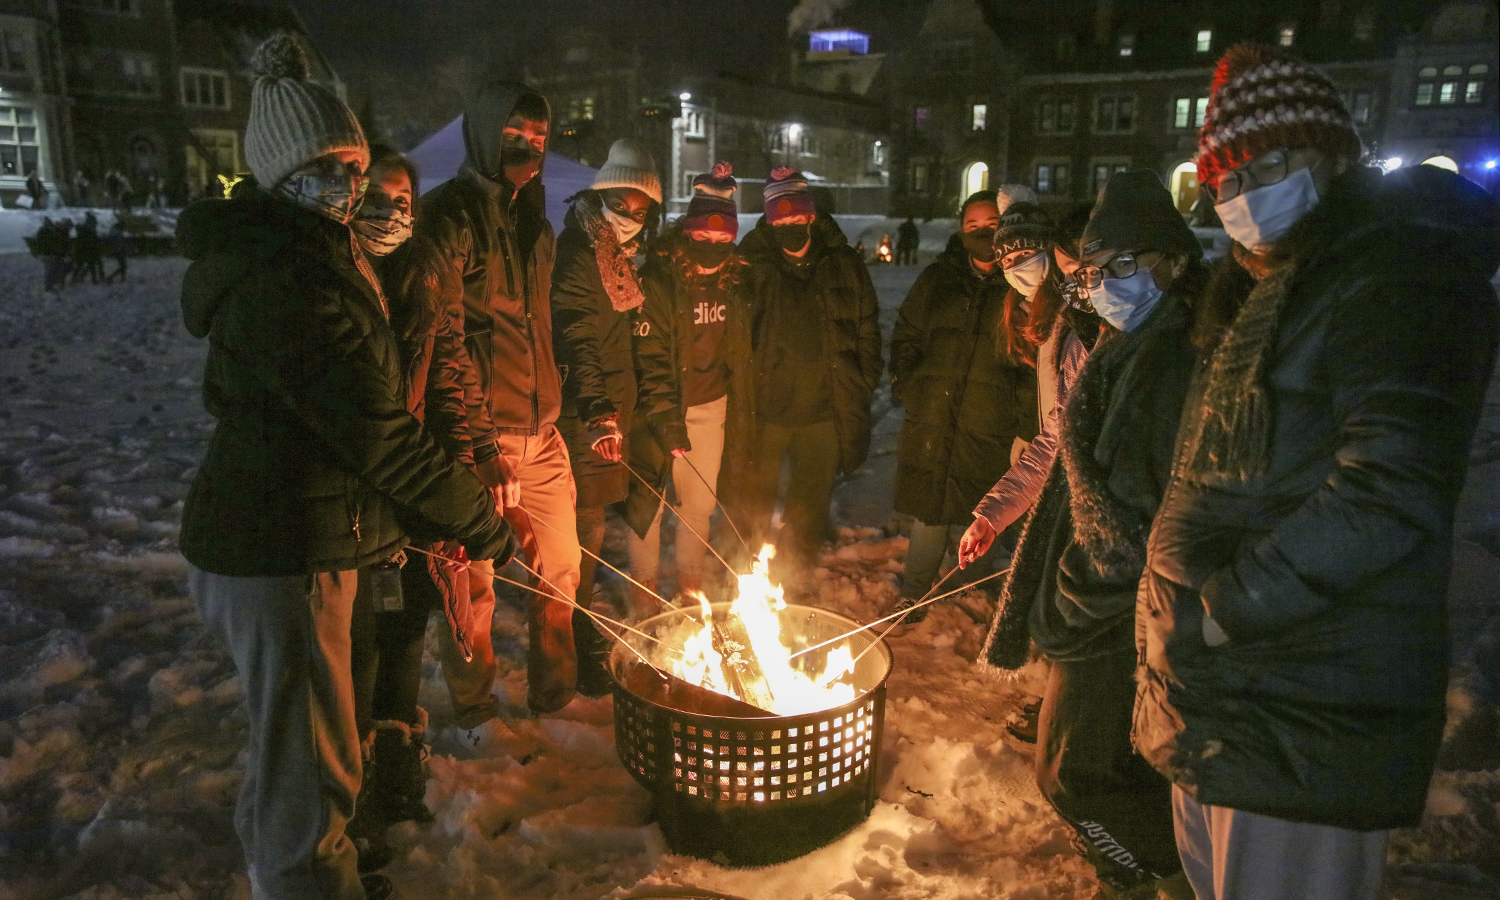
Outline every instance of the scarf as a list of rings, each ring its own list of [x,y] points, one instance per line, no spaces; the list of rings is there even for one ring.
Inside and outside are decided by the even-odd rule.
[[[636,241],[621,245],[613,228],[603,214],[602,200],[595,192],[586,192],[578,197],[573,206],[573,212],[579,224],[590,237],[602,283],[614,310],[622,313],[639,308],[645,299],[633,260]]]

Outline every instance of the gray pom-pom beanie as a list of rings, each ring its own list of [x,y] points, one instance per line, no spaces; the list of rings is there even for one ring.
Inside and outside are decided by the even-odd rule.
[[[246,162],[259,185],[269,189],[312,160],[336,151],[355,150],[361,155],[361,169],[369,167],[369,147],[358,120],[344,102],[329,89],[308,80],[310,69],[304,50],[292,35],[283,31],[265,40],[252,55],[251,67],[255,75],[245,141]]]

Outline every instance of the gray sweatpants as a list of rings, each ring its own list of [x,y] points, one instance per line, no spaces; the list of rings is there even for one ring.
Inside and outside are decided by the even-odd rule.
[[[234,822],[244,849],[254,900],[366,900],[357,870],[357,850],[344,833],[361,783],[361,759],[355,720],[350,654],[351,617],[358,581],[355,570],[290,577],[229,577],[190,568],[189,585],[206,624],[223,638],[233,658],[243,687],[249,720],[248,759]]]
[[[1294,822],[1229,808],[1201,804],[1175,784],[1171,792],[1178,850],[1186,874],[1199,900],[1286,900],[1290,898],[1316,898],[1320,900],[1375,900],[1380,893],[1389,831],[1362,832],[1331,826]]]

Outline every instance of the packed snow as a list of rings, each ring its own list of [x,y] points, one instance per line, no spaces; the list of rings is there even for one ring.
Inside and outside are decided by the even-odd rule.
[[[188,598],[176,539],[183,499],[211,428],[197,393],[204,347],[183,332],[176,304],[183,259],[136,259],[126,284],[73,286],[60,296],[42,293],[39,262],[14,254],[0,261],[0,652],[0,900],[248,899],[242,855],[231,823],[246,730],[234,668]],[[1009,737],[1003,723],[1039,684],[1036,670],[1004,683],[978,676],[972,666],[990,610],[986,596],[972,591],[936,606],[926,622],[891,640],[895,657],[878,772],[881,798],[867,821],[833,844],[787,864],[740,871],[672,854],[652,821],[650,797],[615,758],[611,699],[579,699],[557,716],[536,720],[525,713],[523,600],[506,593],[494,622],[504,721],[496,739],[473,759],[456,755],[443,734],[453,715],[435,662],[428,656],[422,695],[436,737],[426,801],[437,821],[397,826],[388,836],[398,858],[387,869],[402,899],[727,897],[760,900],[919,898],[1091,898],[1096,882],[1032,783],[1030,748]],[[1492,390],[1461,511],[1453,593],[1455,666],[1447,737],[1423,827],[1393,841],[1385,898],[1500,897],[1500,507],[1500,397]],[[840,538],[821,558],[813,603],[868,622],[893,602],[907,544],[889,498],[900,413],[882,392],[873,458],[837,491]],[[917,269],[876,268],[886,330]],[[606,613],[623,611],[622,582],[602,576]],[[624,561],[624,527],[615,522],[605,545],[610,559]]]

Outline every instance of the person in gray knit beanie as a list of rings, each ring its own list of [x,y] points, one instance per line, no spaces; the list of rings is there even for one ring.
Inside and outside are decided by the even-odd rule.
[[[358,204],[363,184],[348,181],[350,176],[362,177],[370,159],[367,141],[357,119],[345,103],[328,88],[308,80],[310,72],[306,54],[294,36],[282,31],[263,42],[251,58],[251,67],[255,74],[245,140],[245,158],[257,183],[267,190],[282,188],[295,199],[334,218],[347,221]],[[304,173],[299,171],[326,157],[337,159],[342,166],[325,166]],[[347,195],[342,189],[346,182],[350,185]]]
[[[606,161],[596,174],[590,189],[602,191],[617,188],[631,188],[639,190],[656,203],[663,202],[663,193],[652,156],[640,143],[623,137],[612,144]]]

